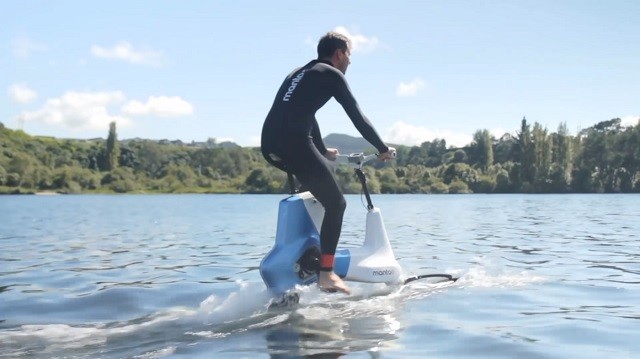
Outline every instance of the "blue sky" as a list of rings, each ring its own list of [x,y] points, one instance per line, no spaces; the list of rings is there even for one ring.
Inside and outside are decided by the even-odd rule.
[[[351,35],[354,46],[347,78],[360,106],[386,142],[412,145],[442,137],[451,145],[467,145],[476,129],[488,129],[497,135],[518,130],[523,115],[553,131],[564,121],[572,134],[596,123],[620,116],[626,124],[636,124],[640,116],[640,1],[551,0],[525,1],[280,1],[12,1],[4,2],[0,18],[0,85],[6,91],[0,98],[0,121],[10,128],[22,128],[29,134],[73,138],[107,137],[109,121],[117,121],[119,138],[180,139],[184,141],[231,140],[246,146],[259,145],[260,129],[282,79],[293,69],[316,57],[315,46],[319,37],[331,29]],[[323,134],[336,133],[359,135],[334,99],[316,114]]]

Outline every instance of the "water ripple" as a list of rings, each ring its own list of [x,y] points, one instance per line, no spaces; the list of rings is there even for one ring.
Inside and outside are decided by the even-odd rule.
[[[631,357],[640,350],[636,337],[639,295],[640,252],[638,248],[640,208],[636,196],[574,195],[562,196],[493,195],[491,196],[374,196],[374,202],[382,208],[390,240],[406,275],[445,272],[462,276],[455,285],[414,284],[400,288],[355,284],[353,297],[331,296],[306,287],[300,309],[276,313],[266,310],[267,299],[257,265],[273,244],[278,196],[110,196],[2,197],[0,210],[4,217],[0,234],[0,357],[107,357],[214,356],[219,357],[288,356],[357,354],[386,357],[467,356],[551,358],[597,353],[615,357]],[[349,196],[341,246],[359,245],[364,235],[364,213],[358,203],[359,197]]]

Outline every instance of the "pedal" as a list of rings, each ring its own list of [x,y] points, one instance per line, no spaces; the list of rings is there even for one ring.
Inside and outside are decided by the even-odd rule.
[[[314,246],[306,250],[296,263],[294,269],[297,273],[300,279],[305,280],[312,276],[316,276],[320,268],[320,249]]]

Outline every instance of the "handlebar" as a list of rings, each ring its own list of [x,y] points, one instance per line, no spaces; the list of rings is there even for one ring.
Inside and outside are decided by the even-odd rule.
[[[356,168],[360,168],[366,163],[372,160],[377,158],[376,154],[365,155],[362,153],[354,153],[347,155],[338,155],[335,162],[339,164],[346,164],[352,167]]]
[[[338,155],[336,158],[335,163],[340,164],[346,164],[354,168],[361,168],[366,163],[378,158],[377,154],[364,155],[364,153],[353,153],[348,155]],[[397,154],[393,148],[392,157],[395,158]]]

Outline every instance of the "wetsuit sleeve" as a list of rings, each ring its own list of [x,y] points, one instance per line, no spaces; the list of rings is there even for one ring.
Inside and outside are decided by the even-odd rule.
[[[360,134],[377,149],[379,153],[384,153],[389,150],[388,146],[383,142],[370,122],[360,109],[344,77],[341,74],[336,76],[336,81],[334,97],[340,103]]]
[[[311,134],[313,141],[314,144],[318,150],[322,155],[326,155],[327,149],[322,139],[320,131],[319,126],[316,119],[314,117],[313,124]]]

